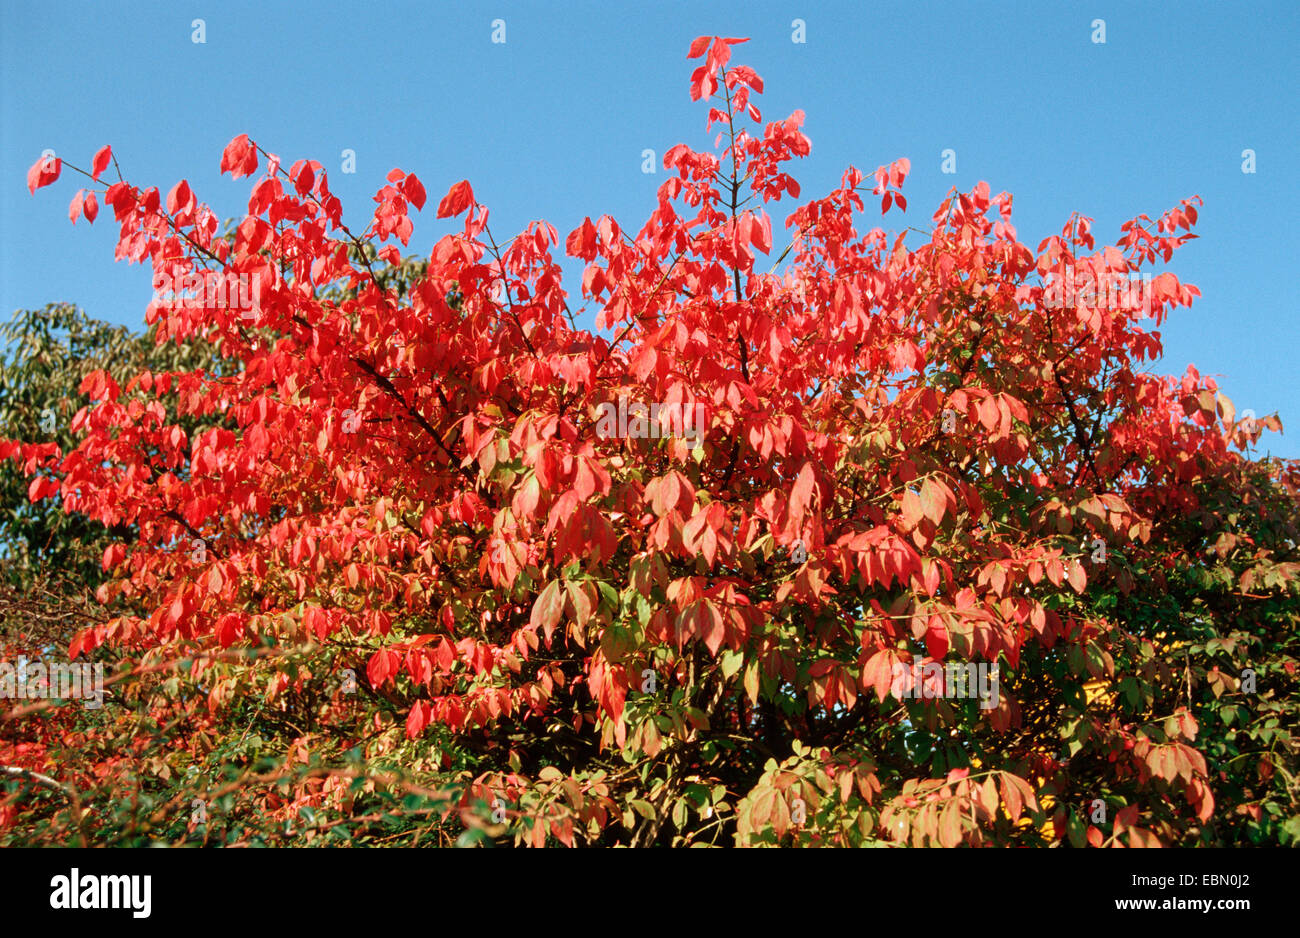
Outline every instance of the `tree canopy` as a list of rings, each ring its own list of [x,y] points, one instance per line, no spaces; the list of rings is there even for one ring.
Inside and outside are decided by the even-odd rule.
[[[0,755],[38,770],[65,746],[102,755],[103,771],[82,771],[80,809],[12,783],[0,836],[291,842],[654,844],[1173,845],[1293,842],[1299,833],[1294,759],[1298,465],[1250,453],[1277,417],[1240,419],[1212,378],[1155,374],[1161,323],[1200,294],[1166,268],[1197,222],[1197,197],[1123,224],[1113,244],[1097,247],[1089,218],[1075,214],[1034,249],[1018,241],[1008,192],[951,191],[923,226],[878,227],[906,210],[907,159],[844,173],[839,188],[789,210],[782,253],[766,206],[802,197],[791,164],[811,153],[802,112],[763,123],[760,76],[730,59],[738,40],[701,37],[691,45],[690,98],[704,102],[717,150],[669,149],[654,211],[636,231],[600,214],[564,237],[543,220],[498,240],[468,180],[450,185],[434,214],[457,222],[424,260],[402,257],[428,196],[416,174],[393,169],[363,230],[350,229],[319,161],[288,163],[242,134],[223,151],[220,170],[253,181],[247,215],[222,238],[214,214],[184,179],[168,192],[101,180],[112,151],[96,154],[70,212],[93,221],[88,192],[114,214],[118,258],[151,265],[159,291],[146,313],[152,343],[201,343],[213,360],[143,358],[125,338],[95,341],[104,361],[77,385],[87,401],[53,438],[32,430],[41,401],[67,398],[66,367],[25,374],[0,452],[27,475],[26,499],[9,523],[54,530],[100,554],[102,615],[70,637],[68,655],[111,660],[119,692],[72,743],[53,738],[50,709],[7,724]],[[930,664],[971,665],[986,695],[959,694]],[[146,716],[151,730],[128,756],[99,749]],[[564,288],[558,252],[585,262],[581,285]],[[32,167],[31,189],[55,183],[65,166],[52,160]]]

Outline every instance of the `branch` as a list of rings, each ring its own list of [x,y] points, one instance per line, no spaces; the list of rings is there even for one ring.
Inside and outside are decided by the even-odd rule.
[[[46,775],[20,767],[4,765],[0,765],[0,777],[17,778],[27,780],[65,795],[69,800],[82,846],[87,846],[87,841],[82,826],[83,818],[81,797],[76,788],[70,784],[60,782]]]

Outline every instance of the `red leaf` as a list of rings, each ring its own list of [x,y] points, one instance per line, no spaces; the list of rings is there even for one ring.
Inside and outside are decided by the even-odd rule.
[[[121,563],[125,556],[125,546],[120,543],[111,544],[105,549],[102,560],[102,569],[107,572],[112,570]]]
[[[257,169],[258,161],[256,149],[246,134],[241,134],[230,142],[223,152],[220,169],[222,173],[229,171],[234,179],[250,175]]]
[[[942,659],[947,655],[949,648],[949,637],[947,627],[938,616],[931,616],[925,636],[925,642],[929,656],[937,661]]]
[[[43,158],[36,162],[28,171],[27,180],[29,191],[34,194],[35,190],[53,183],[59,176],[61,169],[61,160],[56,158]]]
[[[408,739],[415,739],[430,722],[431,712],[430,704],[425,701],[416,701],[411,707],[406,724],[406,734]]]
[[[688,59],[698,58],[703,55],[708,48],[712,37],[706,36],[700,36],[692,41],[688,54]]]
[[[391,649],[379,649],[371,658],[367,667],[367,675],[372,687],[379,688],[391,677],[396,674],[400,666],[400,659],[397,653]]]
[[[790,513],[793,518],[802,519],[811,504],[815,487],[815,480],[814,471],[811,463],[805,463],[798,475],[792,488],[790,498]]]
[[[437,218],[453,217],[461,213],[474,204],[473,191],[467,179],[452,185],[444,198],[440,201],[437,212]]]
[[[702,636],[710,653],[716,656],[721,646],[725,636],[725,627],[719,611],[715,605],[706,600],[701,602],[699,609],[699,619]]]
[[[942,521],[946,509],[947,499],[943,487],[932,479],[926,479],[922,487],[920,499],[924,515],[936,525]]]
[[[750,229],[752,245],[765,254],[770,253],[772,239],[770,218],[764,213],[760,213],[760,217],[756,218]]]
[[[919,524],[925,513],[921,497],[909,490],[904,493],[901,506],[901,512],[903,527],[906,531],[911,531]]]
[[[540,593],[534,603],[531,614],[530,623],[533,628],[541,630],[549,635],[559,622],[565,606],[565,597],[561,590],[560,580],[552,580]]]
[[[415,206],[417,210],[421,210],[426,202],[427,196],[425,189],[422,184],[414,174],[410,174],[406,178],[402,186],[402,190],[408,200]]]
[[[570,256],[579,258],[589,262],[594,259],[597,253],[597,231],[590,218],[586,216],[582,225],[569,234],[566,240],[566,253]]]
[[[290,176],[294,183],[295,191],[300,195],[305,195],[309,193],[315,181],[315,173],[310,163],[305,160],[300,160],[290,169]]]
[[[112,156],[111,146],[106,145],[95,153],[92,162],[92,178],[97,181],[102,172],[107,168]]]
[[[88,222],[93,223],[98,214],[99,208],[97,199],[95,193],[92,192],[87,195],[83,208],[83,213]]]
[[[986,397],[977,407],[978,416],[981,424],[991,433],[997,428],[1001,415],[996,402],[992,397]]]
[[[167,198],[167,205],[169,214],[176,215],[189,208],[193,204],[194,198],[186,180],[182,179],[171,190]]]
[[[880,649],[866,661],[862,668],[859,681],[861,687],[865,690],[874,687],[880,703],[888,696],[893,683],[895,666],[899,659],[896,652],[891,649]]]
[[[699,66],[691,76],[691,100],[697,100],[708,99],[716,89],[716,81],[713,73],[708,66]]]
[[[1019,821],[1023,805],[1021,793],[1017,786],[1008,780],[1008,773],[1003,772],[999,778],[1002,796],[1008,815],[1013,822]]]

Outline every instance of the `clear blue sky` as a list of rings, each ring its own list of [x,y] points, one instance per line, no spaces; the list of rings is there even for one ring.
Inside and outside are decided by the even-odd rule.
[[[94,316],[139,327],[150,292],[149,272],[112,261],[115,227],[107,210],[93,227],[68,224],[67,205],[77,186],[71,174],[31,197],[24,173],[46,147],[84,167],[96,148],[110,142],[128,180],[166,190],[182,177],[225,218],[243,211],[250,182],[217,175],[221,149],[243,131],[287,161],[312,157],[326,164],[349,221],[365,222],[386,172],[395,166],[419,174],[434,201],[456,180],[469,177],[499,236],[544,217],[564,236],[586,215],[609,213],[635,231],[651,210],[664,173],[642,174],[642,150],[705,144],[705,109],[688,98],[687,44],[698,34],[749,36],[733,60],[753,66],[768,84],[759,101],[766,121],[803,108],[814,150],[794,171],[807,197],[822,195],[851,163],[866,172],[904,155],[912,161],[907,219],[922,228],[950,185],[966,190],[982,179],[1015,195],[1013,222],[1027,245],[1058,231],[1072,209],[1093,217],[1098,244],[1114,242],[1121,222],[1143,211],[1153,216],[1194,193],[1204,197],[1197,234],[1170,268],[1204,295],[1165,324],[1163,370],[1180,375],[1189,361],[1218,378],[1239,409],[1280,413],[1289,432],[1261,440],[1274,454],[1300,458],[1300,393],[1296,379],[1300,126],[1297,121],[1300,3],[1030,2],[611,2],[238,2],[78,3],[2,1],[0,24],[0,314],[57,300],[76,302]],[[409,250],[425,253],[449,229],[427,206]],[[340,174],[342,150],[356,151],[356,175]],[[956,151],[957,173],[941,174],[941,152]],[[1256,151],[1256,173],[1241,172],[1244,149]],[[206,43],[192,42],[194,18],[205,19]],[[506,20],[505,44],[490,41],[497,18]],[[1105,20],[1106,44],[1092,42],[1095,19]],[[806,42],[792,42],[794,19],[804,20]]]

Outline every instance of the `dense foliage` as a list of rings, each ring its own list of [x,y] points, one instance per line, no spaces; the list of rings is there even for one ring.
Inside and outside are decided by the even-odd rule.
[[[707,103],[717,152],[672,147],[655,210],[635,233],[603,215],[567,235],[562,250],[586,263],[576,310],[561,282],[559,233],[543,221],[499,242],[467,180],[450,186],[435,215],[465,220],[423,259],[402,258],[427,193],[415,174],[391,171],[366,228],[354,234],[319,162],[282,162],[243,135],[224,150],[221,171],[254,178],[247,215],[225,236],[185,180],[168,193],[100,180],[112,151],[97,153],[70,211],[92,221],[101,202],[119,224],[117,258],[150,263],[161,290],[145,315],[157,343],[202,343],[214,360],[137,363],[100,341],[104,362],[78,385],[89,400],[54,441],[18,423],[0,449],[29,479],[13,523],[65,526],[71,544],[102,546],[101,613],[69,638],[68,654],[110,661],[114,691],[102,712],[39,706],[11,711],[0,735],[0,761],[29,770],[8,782],[0,833],[7,841],[389,843],[1114,845],[1291,843],[1296,839],[1297,464],[1250,456],[1276,418],[1241,420],[1210,378],[1152,374],[1164,318],[1199,294],[1163,267],[1190,237],[1199,199],[1125,223],[1114,246],[1096,247],[1089,219],[1075,215],[1034,250],[1017,241],[1009,193],[951,192],[925,230],[870,227],[866,199],[903,212],[907,160],[844,175],[840,187],[789,212],[790,245],[763,271],[775,239],[766,205],[801,196],[789,164],[811,152],[801,113],[762,124],[759,75],[729,59],[737,40],[700,38],[690,97]],[[898,677],[922,662],[998,665],[992,698],[910,696]],[[57,379],[29,372],[25,421]],[[55,182],[63,167],[55,160],[31,168],[31,189]]]

